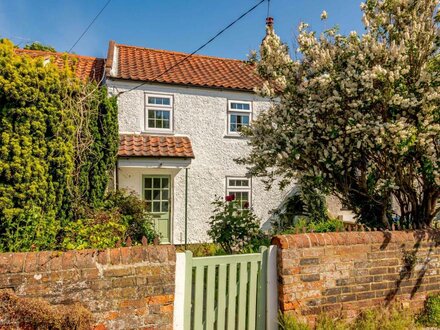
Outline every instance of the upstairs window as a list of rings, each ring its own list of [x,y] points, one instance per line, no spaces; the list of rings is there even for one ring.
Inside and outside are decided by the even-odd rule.
[[[230,100],[228,103],[228,135],[239,135],[240,130],[244,126],[249,126],[251,118],[252,109],[251,102],[235,101]]]
[[[226,195],[228,196],[233,195],[235,200],[239,203],[241,209],[250,208],[251,200],[251,182],[250,178],[242,177],[226,177],[227,184],[226,188]]]
[[[171,95],[153,94],[146,94],[145,117],[145,130],[160,131],[168,132],[172,131],[173,105],[173,99]]]

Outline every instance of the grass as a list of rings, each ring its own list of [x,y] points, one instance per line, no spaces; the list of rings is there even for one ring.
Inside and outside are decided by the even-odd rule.
[[[393,307],[391,308],[377,308],[363,311],[355,320],[351,321],[344,320],[340,317],[336,317],[325,314],[319,315],[314,328],[310,327],[307,323],[301,321],[293,315],[284,315],[280,314],[279,321],[280,330],[310,330],[314,329],[318,330],[409,330],[422,329],[421,325],[417,323],[416,317],[411,310],[401,308]]]

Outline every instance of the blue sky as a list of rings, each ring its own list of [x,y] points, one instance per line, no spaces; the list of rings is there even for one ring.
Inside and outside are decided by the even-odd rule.
[[[191,52],[249,8],[259,0],[113,0],[73,51],[78,54],[105,57],[108,45],[108,41],[112,39],[119,43],[186,52]],[[14,43],[23,45],[31,40],[51,45],[60,51],[67,51],[73,44],[107,0],[0,0],[0,36],[12,39]],[[352,30],[363,31],[361,23],[360,0],[271,0],[271,15],[275,20],[275,30],[291,47],[294,43],[295,35],[298,24],[302,21],[309,23],[313,29],[320,31],[338,23],[342,32],[347,33]],[[268,3],[264,3],[203,50],[202,54],[231,58],[245,59],[247,54],[258,47],[264,34],[264,26]],[[320,21],[320,13],[325,9],[330,16],[326,23]]]

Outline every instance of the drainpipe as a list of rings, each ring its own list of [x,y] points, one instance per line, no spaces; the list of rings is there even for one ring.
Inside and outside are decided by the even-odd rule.
[[[119,166],[118,167],[119,163],[117,158],[116,162],[115,175],[115,187],[117,191],[119,188],[119,176],[118,172]]]
[[[188,218],[188,168],[185,168],[185,251],[187,248],[187,236]]]

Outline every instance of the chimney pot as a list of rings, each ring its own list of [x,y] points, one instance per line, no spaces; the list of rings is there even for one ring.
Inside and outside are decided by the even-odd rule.
[[[267,17],[266,20],[266,26],[271,27],[273,26],[274,21],[273,17]]]

